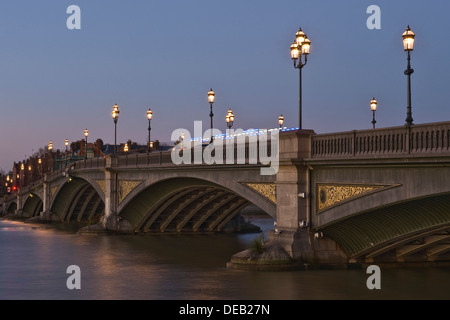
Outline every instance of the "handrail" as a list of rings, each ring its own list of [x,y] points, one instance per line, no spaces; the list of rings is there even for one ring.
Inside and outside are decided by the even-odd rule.
[[[124,155],[112,156],[110,162],[110,168],[143,168],[159,166],[177,166],[172,159],[172,151],[159,151],[157,152],[132,154]],[[247,142],[244,144],[235,144],[230,147],[225,142],[222,147],[222,158],[223,164],[249,164],[253,165],[258,164],[261,160],[260,147],[263,147],[257,139],[253,145]],[[106,158],[91,158],[74,162],[73,166],[73,170],[89,169],[104,168],[108,166],[108,162]],[[184,152],[191,152],[190,157],[192,163],[182,163],[181,166],[190,165],[206,165],[203,155],[201,158],[201,164],[194,160],[198,158],[197,152],[201,151],[202,156],[206,146],[199,146],[200,150],[194,147],[180,151],[180,157],[182,157]],[[271,157],[271,142],[269,138],[265,147],[267,156]],[[231,158],[226,158],[230,153],[232,154]],[[217,146],[214,150],[219,150]]]
[[[450,122],[443,122],[428,124],[377,129],[324,134],[317,134],[312,137],[312,151],[311,155],[313,159],[338,158],[377,156],[377,157],[398,156],[415,155],[413,156],[428,155],[446,155],[450,154]]]

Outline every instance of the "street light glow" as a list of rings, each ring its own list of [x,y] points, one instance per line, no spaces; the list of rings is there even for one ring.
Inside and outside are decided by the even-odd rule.
[[[302,54],[307,55],[310,53],[310,48],[311,42],[306,36],[304,42],[302,42],[302,47],[301,45],[302,53]]]
[[[291,54],[291,58],[294,60],[298,59],[299,55],[299,51],[297,42],[295,40],[294,43],[290,46]]]
[[[298,46],[302,45],[302,44],[304,41],[306,37],[306,35],[302,30],[300,27],[295,36],[296,38],[296,42]]]
[[[212,89],[211,87],[211,89],[208,93],[208,102],[210,103],[214,103],[215,97],[215,93]]]
[[[374,98],[373,98],[370,103],[370,107],[372,111],[376,111],[377,107],[377,100]]]
[[[280,128],[281,128],[284,122],[284,118],[282,114],[278,117],[278,121]]]
[[[403,41],[404,51],[413,51],[414,47],[415,32],[411,31],[409,25],[406,30],[402,35]]]
[[[115,122],[118,120],[120,111],[119,112],[119,108],[117,104],[115,104],[113,108],[112,114],[112,118],[113,118]]]

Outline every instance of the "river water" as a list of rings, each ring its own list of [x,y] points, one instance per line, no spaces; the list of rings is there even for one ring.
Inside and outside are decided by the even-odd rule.
[[[37,225],[0,219],[0,300],[57,300],[62,299],[119,300],[287,300],[362,299],[366,300],[383,299],[450,299],[450,267],[381,269],[381,289],[368,290],[366,283],[369,276],[364,269],[356,270],[311,270],[255,272],[227,269],[226,264],[232,255],[249,247],[258,234],[187,234],[175,235],[163,234],[142,236],[79,235],[72,230],[65,230],[49,225]],[[69,290],[66,283],[71,274],[66,273],[70,265],[79,265],[81,290]],[[273,227],[273,220],[260,218],[251,221],[265,231]]]

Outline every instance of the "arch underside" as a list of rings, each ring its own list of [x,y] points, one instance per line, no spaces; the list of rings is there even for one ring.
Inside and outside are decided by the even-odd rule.
[[[450,261],[450,194],[442,194],[434,196],[412,200],[377,209],[344,219],[318,229],[325,235],[333,239],[346,253],[352,262],[365,262],[369,263],[376,262],[413,262]]]
[[[104,214],[104,203],[95,188],[85,180],[78,178],[74,178],[73,180],[65,184],[60,190],[56,196],[54,203],[53,203],[51,211],[59,216],[63,222],[69,222],[73,221],[75,222],[94,223],[99,221],[101,216]]]
[[[23,207],[23,211],[27,213],[29,217],[34,217],[39,215],[43,208],[43,203],[39,196],[32,194],[27,199]]]
[[[17,209],[17,203],[15,202],[13,202],[8,205],[7,213],[15,213],[15,212]]]
[[[250,201],[235,193],[211,182],[192,178],[166,180],[155,184],[144,190],[131,201],[120,213],[120,217],[130,222],[136,232],[152,233],[159,232],[209,232],[222,231],[234,216],[251,203]]]

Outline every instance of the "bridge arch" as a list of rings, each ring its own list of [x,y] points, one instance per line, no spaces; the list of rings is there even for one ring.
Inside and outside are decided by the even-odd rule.
[[[450,193],[443,193],[435,195],[411,199],[407,201],[403,201],[357,214],[320,227],[319,230],[337,242],[351,260],[369,263],[376,262],[407,262],[430,261],[448,261],[450,257]]]
[[[242,194],[208,180],[189,177],[166,178],[142,188],[122,208],[119,212],[119,217],[128,221],[131,225],[135,232],[157,232],[172,231],[176,232],[219,231],[238,213],[252,202],[249,198]]]
[[[17,209],[17,203],[13,201],[14,202],[12,202],[8,204],[6,212],[9,214],[15,213]]]
[[[221,166],[213,167],[207,168],[179,168],[168,170],[155,170],[146,175],[139,174],[135,175],[132,174],[123,176],[119,173],[119,187],[118,194],[119,198],[118,209],[119,213],[138,195],[146,189],[155,184],[167,180],[177,179],[177,181],[185,180],[188,181],[203,181],[225,189],[240,195],[254,204],[269,215],[274,218],[276,217],[275,185],[273,176],[266,176],[260,175],[260,168],[256,167],[252,168],[238,167],[233,166],[225,169]],[[130,182],[135,185],[130,192],[126,192],[122,200],[121,195],[122,191],[120,185],[124,183]],[[254,186],[273,188],[265,194],[259,190]]]
[[[104,213],[104,202],[101,196],[93,185],[87,180],[77,177],[73,177],[68,181],[61,185],[54,196],[51,208],[51,212],[59,217],[64,222],[68,222],[72,221],[79,222],[96,223]]]
[[[39,195],[32,193],[31,192],[25,201],[22,211],[26,213],[29,217],[34,217],[39,215],[39,214],[43,209],[43,202],[39,196]]]

